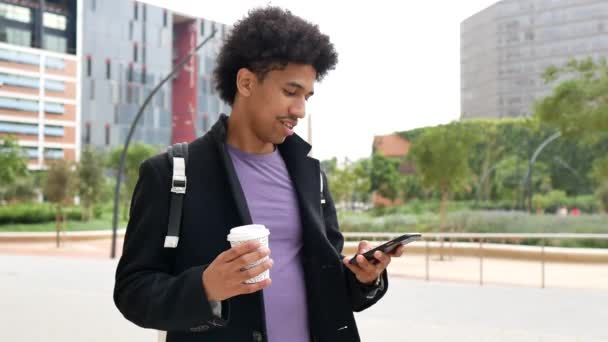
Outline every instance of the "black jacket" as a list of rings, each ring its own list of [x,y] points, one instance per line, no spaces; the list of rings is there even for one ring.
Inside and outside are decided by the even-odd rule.
[[[212,342],[266,341],[266,333],[263,296],[261,292],[238,296],[222,302],[222,319],[213,316],[202,285],[202,274],[205,267],[230,246],[226,238],[232,227],[252,223],[244,195],[225,147],[228,120],[224,114],[209,133],[189,144],[189,158],[186,172],[188,183],[183,205],[183,216],[178,248],[163,248],[164,240],[167,233],[171,176],[172,171],[165,153],[146,160],[141,166],[139,179],[133,195],[131,211],[121,258],[117,268],[114,295],[115,304],[127,319],[142,327],[168,331],[167,342],[189,341]],[[343,237],[339,230],[334,204],[327,187],[323,186],[326,203],[321,205],[319,162],[307,156],[311,146],[294,134],[278,147],[285,162],[297,193],[303,230],[304,266],[311,336],[315,342],[351,342],[360,340],[352,311],[362,311],[377,302],[385,293],[388,287],[386,271],[383,275],[384,287],[369,299],[369,288],[362,287],[353,274],[341,262]]]

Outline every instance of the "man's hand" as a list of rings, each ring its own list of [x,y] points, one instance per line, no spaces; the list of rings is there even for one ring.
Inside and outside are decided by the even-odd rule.
[[[348,261],[352,258],[346,257],[343,259],[343,263],[354,273],[358,281],[364,284],[369,285],[376,281],[382,273],[391,262],[391,257],[400,257],[403,253],[405,246],[401,245],[394,250],[389,255],[380,251],[375,252],[374,256],[377,261],[376,263],[367,260],[362,254],[373,248],[371,244],[367,241],[360,241],[356,258],[357,264],[352,266]]]
[[[254,284],[246,284],[245,281],[258,275],[271,268],[273,264],[272,258],[267,260],[247,270],[243,269],[248,265],[264,258],[270,255],[270,250],[267,248],[260,248],[259,242],[247,242],[232,248],[220,254],[204,271],[202,277],[203,286],[209,301],[222,301],[238,295],[253,293],[265,288],[271,284],[271,280],[267,279]]]

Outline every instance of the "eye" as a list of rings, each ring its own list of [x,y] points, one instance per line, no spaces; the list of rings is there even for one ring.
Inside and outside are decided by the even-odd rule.
[[[283,91],[286,96],[295,96],[296,94],[295,92],[291,92],[287,90],[284,89]]]

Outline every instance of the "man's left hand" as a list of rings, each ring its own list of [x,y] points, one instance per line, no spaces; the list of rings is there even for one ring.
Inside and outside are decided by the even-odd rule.
[[[373,248],[371,244],[367,241],[360,241],[356,258],[357,264],[352,266],[349,262],[351,258],[347,257],[343,258],[343,263],[354,273],[358,281],[364,284],[369,285],[373,284],[391,262],[391,257],[399,257],[403,254],[404,246],[402,245],[397,248],[389,254],[384,253],[381,251],[376,251],[374,255],[376,262],[368,261],[362,254]]]

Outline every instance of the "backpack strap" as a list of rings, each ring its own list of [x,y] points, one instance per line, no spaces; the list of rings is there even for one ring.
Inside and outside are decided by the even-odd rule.
[[[321,203],[322,205],[326,203],[325,197],[324,194],[324,181],[322,172],[320,172],[320,193]]]
[[[176,248],[178,244],[182,215],[183,201],[186,191],[187,184],[186,171],[186,166],[188,158],[188,143],[178,143],[167,148],[167,153],[172,170],[172,175],[170,201],[170,208],[168,226],[168,232],[164,242],[164,248]]]

